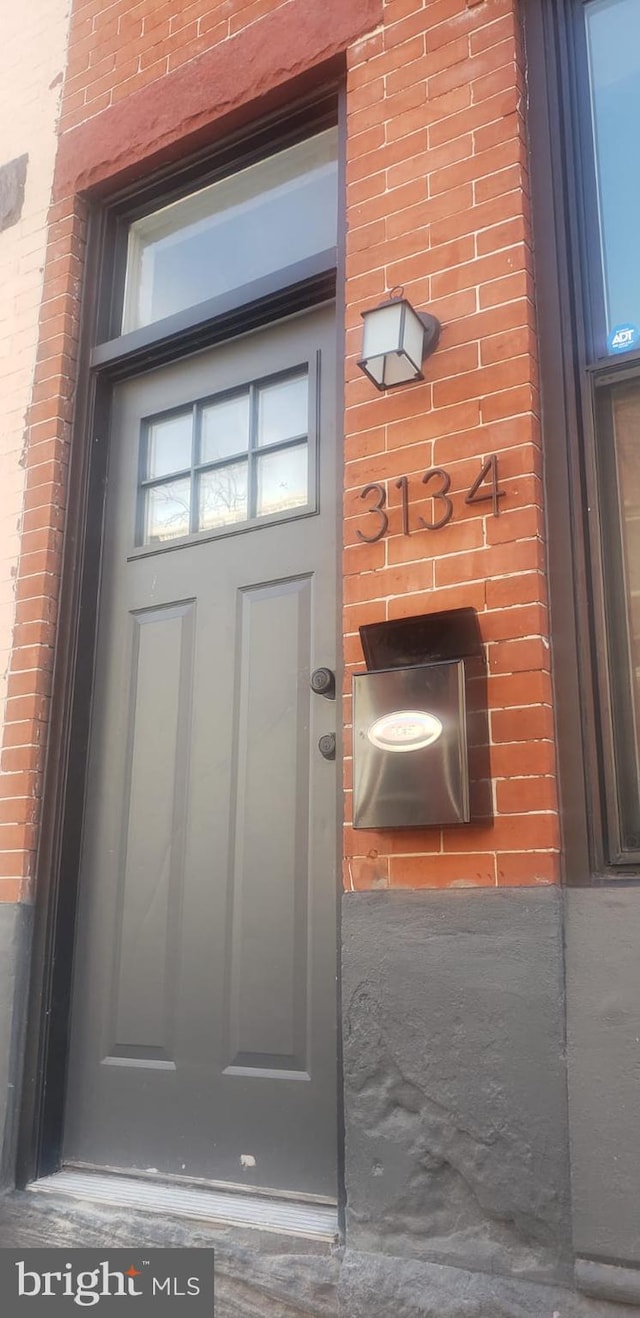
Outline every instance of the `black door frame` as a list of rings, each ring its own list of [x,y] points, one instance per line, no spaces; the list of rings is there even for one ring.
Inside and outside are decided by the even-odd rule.
[[[113,383],[334,298],[344,284],[345,185],[346,106],[342,83],[334,82],[228,138],[212,149],[112,196],[108,202],[87,202],[87,243],[81,320],[77,399],[71,441],[59,616],[36,878],[36,900],[16,1174],[17,1188],[59,1170],[64,1113],[78,877],[95,650],[111,396]],[[143,330],[116,337],[123,299],[128,225],[138,217],[265,156],[337,124],[339,132],[339,190],[338,247],[220,297]],[[342,370],[337,371],[336,421],[338,442],[343,430]],[[338,1186],[342,1198],[343,1164],[342,1106],[338,1095],[339,1150]],[[344,342],[344,312],[338,304],[336,347]],[[336,835],[336,876],[340,874],[340,828]],[[342,819],[341,786],[338,782],[338,822]],[[339,889],[336,883],[336,907],[339,912]]]

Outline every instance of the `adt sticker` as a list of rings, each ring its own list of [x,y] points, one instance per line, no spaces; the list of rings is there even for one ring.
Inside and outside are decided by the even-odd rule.
[[[629,351],[640,345],[640,329],[632,323],[616,325],[611,331],[608,337],[607,344],[610,353],[615,353]]]

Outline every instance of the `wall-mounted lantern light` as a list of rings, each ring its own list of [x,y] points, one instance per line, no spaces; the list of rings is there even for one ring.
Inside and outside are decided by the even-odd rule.
[[[437,345],[441,323],[431,314],[417,312],[403,295],[403,289],[393,289],[388,300],[362,314],[364,322],[362,359],[357,363],[378,389],[382,390],[423,379],[422,363]]]

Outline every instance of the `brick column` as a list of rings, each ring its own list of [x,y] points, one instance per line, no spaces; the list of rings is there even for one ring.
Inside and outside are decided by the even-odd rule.
[[[348,791],[344,875],[346,889],[551,884],[557,881],[559,843],[541,474],[542,470],[521,32],[514,0],[433,0],[424,7],[415,0],[386,0],[383,27],[348,51],[346,466],[344,577],[347,723],[351,672],[364,666],[357,628],[367,623],[466,606],[477,608],[488,664],[491,777],[485,789],[486,817],[465,828],[353,832]],[[432,311],[444,324],[439,348],[425,366],[426,381],[380,395],[357,368],[363,312],[399,285],[415,307]],[[381,482],[387,491],[388,533],[375,544],[361,543],[357,533],[377,526],[360,494],[367,482]],[[446,505],[429,497],[421,476],[434,466],[449,473],[453,516],[440,530],[420,529],[419,516],[436,521]],[[491,502],[465,504],[465,498],[490,454],[497,455],[501,499],[496,517]],[[411,534],[402,534],[400,494],[394,482],[405,475],[409,481]]]
[[[36,365],[48,213],[56,147],[56,128],[66,53],[68,6],[65,0],[31,0],[27,7],[9,6],[3,16],[3,78],[0,96],[0,168],[5,170],[1,184],[0,253],[0,527],[0,903],[30,902],[32,895],[33,854],[36,846],[37,781],[32,777],[45,725],[52,658],[54,609],[49,609],[43,584],[59,546],[61,517],[38,516],[46,467],[53,454],[41,442],[41,430],[31,440],[26,415],[33,389],[35,416],[49,405],[48,374]]]

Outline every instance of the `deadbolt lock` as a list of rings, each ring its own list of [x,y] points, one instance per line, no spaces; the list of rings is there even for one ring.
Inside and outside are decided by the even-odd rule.
[[[318,747],[323,757],[328,760],[335,760],[336,754],[336,737],[334,733],[321,735],[318,742]]]
[[[335,676],[332,670],[326,667],[320,667],[312,672],[310,683],[312,691],[316,694],[321,695],[328,699],[335,699]]]

